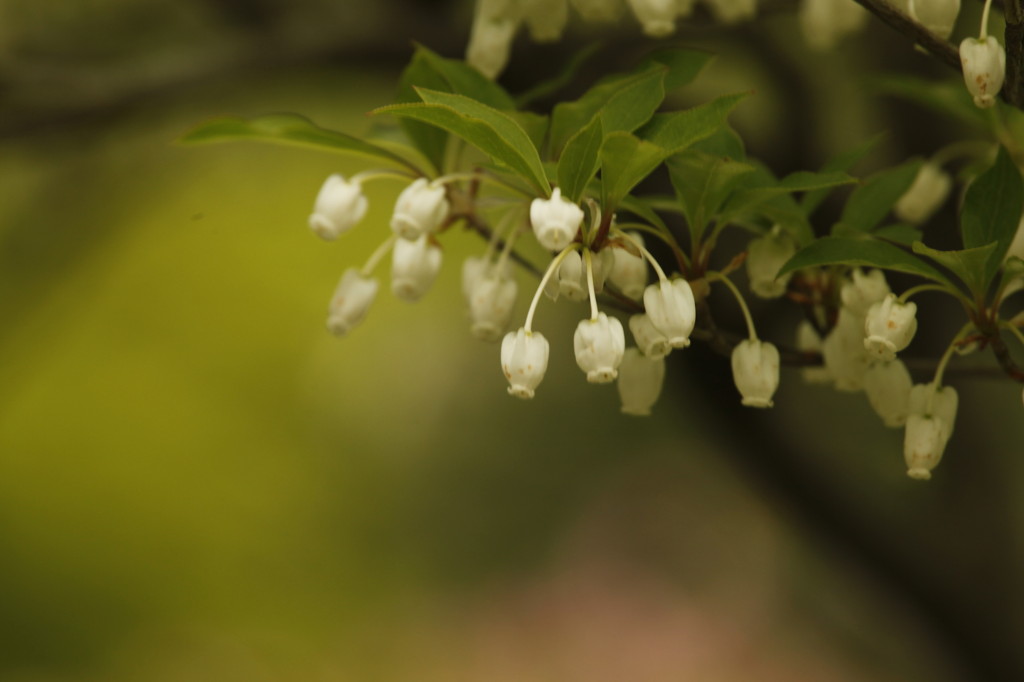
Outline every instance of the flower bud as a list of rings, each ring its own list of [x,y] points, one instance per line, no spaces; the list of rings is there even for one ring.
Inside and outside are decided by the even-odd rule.
[[[696,308],[692,290],[687,280],[679,278],[672,281],[663,280],[658,283],[649,285],[644,292],[644,301],[646,313],[654,327],[666,336],[671,346],[676,348],[689,346],[689,335],[692,331],[696,320]]]
[[[617,385],[621,403],[621,412],[636,416],[647,416],[660,395],[665,375],[665,363],[663,358],[653,359],[644,355],[634,346],[625,351],[619,370]]]
[[[579,206],[562,197],[560,188],[555,187],[550,199],[534,199],[531,204],[530,213],[531,224],[538,240],[544,248],[554,251],[560,251],[570,244],[575,238],[584,217],[584,212]]]
[[[994,105],[996,96],[1002,87],[1005,75],[1005,51],[996,38],[990,35],[984,41],[970,37],[963,40],[960,45],[960,55],[964,79],[967,89],[973,97],[975,105],[981,108],[988,108]]]
[[[532,332],[521,328],[517,331],[507,333],[503,340],[500,354],[503,373],[510,384],[508,391],[511,395],[525,399],[533,398],[535,390],[543,378],[547,367],[549,352],[549,344],[541,332]]]
[[[466,53],[466,62],[492,80],[501,73],[507,64],[513,39],[519,24],[519,19],[511,10],[511,3],[507,0],[478,0]]]
[[[884,361],[891,361],[896,357],[896,353],[907,347],[917,330],[916,305],[912,302],[901,304],[891,292],[881,301],[873,304],[869,309],[865,319],[865,336],[864,345],[871,355]]]
[[[497,342],[507,328],[512,314],[517,292],[517,285],[514,279],[500,276],[496,273],[487,273],[476,279],[468,299],[471,324],[471,333],[478,339],[489,342]]]
[[[676,0],[627,0],[635,16],[640,23],[645,34],[652,37],[662,37],[670,35],[676,30],[675,19],[677,13]]]
[[[587,300],[589,296],[588,292],[583,258],[578,251],[570,251],[563,259],[559,267],[557,274],[559,293],[576,302]]]
[[[920,224],[926,222],[945,201],[950,191],[952,184],[951,177],[936,164],[931,162],[925,162],[921,166],[912,184],[894,206],[894,212],[896,217],[911,224]]]
[[[854,392],[862,390],[864,375],[868,367],[869,357],[864,346],[864,326],[861,318],[844,307],[840,311],[836,325],[823,341],[822,352],[826,370],[834,378],[836,390]]]
[[[634,300],[642,299],[643,292],[647,285],[648,275],[647,264],[642,256],[629,250],[633,248],[631,242],[626,242],[626,246],[622,248],[605,249],[602,253],[610,250],[612,257],[612,265],[607,278],[627,297]],[[643,241],[640,233],[629,233],[632,237],[642,245]]]
[[[445,188],[441,186],[434,187],[429,185],[427,179],[419,178],[403,190],[397,200],[391,222],[391,229],[404,240],[413,241],[423,235],[435,232],[447,216],[449,209],[449,203],[445,195]]]
[[[822,339],[812,324],[805,320],[798,325],[796,337],[796,348],[802,352],[822,352]],[[828,368],[823,366],[810,366],[801,368],[801,377],[805,382],[813,384],[828,383],[833,380]]]
[[[574,348],[577,364],[587,375],[587,380],[591,383],[609,383],[617,377],[617,370],[622,360],[625,348],[624,330],[618,318],[610,318],[604,313],[599,313],[597,318],[581,320],[574,334]]]
[[[777,225],[769,234],[752,240],[748,247],[748,255],[745,262],[746,270],[752,292],[760,298],[769,299],[781,297],[785,292],[792,272],[777,278],[778,271],[797,251],[796,245]]]
[[[672,351],[672,346],[666,336],[654,326],[648,314],[638,314],[630,317],[629,324],[630,329],[639,350],[647,357],[651,359],[658,359],[666,356]]]
[[[921,480],[928,480],[931,476],[931,471],[939,462],[948,441],[952,434],[958,403],[958,397],[954,388],[948,386],[939,388],[933,384],[918,384],[911,389],[908,404],[908,413],[904,441],[904,455],[909,477]]]
[[[440,271],[442,260],[442,253],[439,247],[429,242],[428,236],[424,235],[414,241],[399,239],[395,242],[392,255],[391,286],[392,292],[397,298],[410,303],[419,300],[429,289]]]
[[[755,339],[748,339],[739,343],[733,350],[731,360],[734,381],[742,397],[742,405],[761,408],[771,408],[773,403],[771,399],[779,384],[780,368],[780,357],[777,349],[773,344]]]
[[[869,366],[864,375],[864,389],[872,408],[889,428],[903,426],[906,422],[909,410],[909,400],[912,384],[912,379],[904,363],[898,359],[890,362],[876,363]]]
[[[374,279],[362,277],[355,268],[349,268],[343,274],[330,302],[327,323],[328,331],[337,336],[343,336],[363,321],[378,291],[378,282]]]
[[[851,271],[851,280],[844,283],[841,288],[840,292],[842,303],[855,316],[862,317],[866,314],[871,305],[883,299],[890,291],[883,272],[877,269],[870,270],[866,275],[859,267]]]
[[[309,228],[320,237],[328,241],[332,241],[342,234],[348,231],[365,216],[368,206],[367,198],[362,193],[361,183],[346,181],[341,174],[331,174],[322,186],[315,201],[314,210],[308,220]]]
[[[590,22],[611,22],[615,21],[620,17],[623,3],[622,0],[570,0],[573,6],[584,20]]]
[[[907,12],[910,17],[941,38],[946,39],[951,35],[960,9],[960,0],[909,0]]]

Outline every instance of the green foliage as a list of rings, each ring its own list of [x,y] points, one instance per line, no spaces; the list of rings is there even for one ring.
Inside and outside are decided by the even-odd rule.
[[[602,121],[600,117],[595,117],[592,121],[569,140],[559,160],[557,170],[558,185],[561,187],[562,193],[574,202],[578,202],[600,166],[601,158],[600,154],[604,140]]]
[[[613,210],[636,185],[659,166],[665,159],[665,151],[660,147],[640,139],[628,132],[618,131],[606,137],[601,152],[602,180],[602,202],[607,210]]]
[[[709,138],[721,129],[733,109],[749,94],[747,92],[719,97],[712,101],[687,110],[657,114],[638,132],[638,136],[645,140],[665,149],[668,155],[676,154],[687,149],[698,142]]]
[[[969,249],[992,245],[990,257],[973,276],[983,288],[993,279],[1017,231],[1024,205],[1024,192],[1020,172],[1005,149],[1000,147],[995,163],[968,188],[960,217],[960,223],[964,246]]]
[[[846,229],[868,232],[878,226],[915,179],[922,162],[918,160],[912,160],[898,166],[875,173],[853,191],[846,203],[839,222]]]
[[[959,250],[942,251],[930,248],[919,241],[912,244],[913,252],[929,257],[956,275],[967,287],[977,300],[983,300],[987,287],[988,281],[985,275],[987,263],[998,246],[995,242],[981,247]]]
[[[749,164],[725,157],[695,151],[674,156],[668,162],[669,174],[679,203],[685,216],[695,243],[699,241],[708,223],[717,212],[722,203],[744,175],[755,172],[755,168]]]
[[[951,282],[938,270],[924,261],[892,244],[868,237],[859,238],[829,236],[820,238],[805,247],[791,258],[780,270],[779,276],[801,269],[826,265],[834,265],[867,266],[915,274],[943,285],[955,290]]]

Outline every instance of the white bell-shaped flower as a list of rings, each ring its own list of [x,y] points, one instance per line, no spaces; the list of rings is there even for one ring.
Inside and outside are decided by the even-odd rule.
[[[519,25],[519,17],[510,0],[478,0],[466,53],[466,62],[489,78],[494,79],[503,71],[508,61],[513,40]]]
[[[520,0],[520,4],[522,13],[533,40],[538,43],[551,42],[559,40],[567,24],[569,16],[568,0]]]
[[[916,304],[912,302],[900,303],[894,294],[889,293],[883,300],[872,305],[869,309],[865,319],[865,335],[864,346],[872,356],[883,361],[889,361],[895,358],[896,353],[907,347],[917,330]]]
[[[960,0],[909,0],[907,7],[907,12],[910,17],[941,38],[946,39],[951,35],[960,9]]]
[[[852,0],[802,0],[798,9],[798,19],[801,31],[808,45],[814,50],[827,50],[833,48],[841,38],[860,29],[866,24],[869,13],[862,7]]]
[[[378,280],[361,276],[356,268],[349,268],[343,274],[336,288],[329,304],[327,323],[328,331],[337,336],[344,336],[352,329],[361,323],[365,318],[371,305],[375,298],[379,287]]]
[[[812,324],[804,319],[797,327],[796,340],[796,350],[807,353],[821,353],[823,344],[821,337]],[[827,367],[823,366],[810,366],[801,368],[801,378],[808,383],[815,384],[830,383],[833,379]]]
[[[403,190],[397,199],[390,225],[392,230],[404,240],[413,241],[424,235],[435,232],[447,216],[449,211],[449,204],[443,186],[431,186],[426,178],[419,178]]]
[[[501,350],[501,362],[502,370],[510,385],[507,391],[512,395],[525,399],[533,398],[535,390],[542,380],[547,368],[549,352],[549,344],[540,332],[528,331],[521,327],[518,331],[510,332],[503,338]]]
[[[589,296],[587,287],[584,260],[579,251],[571,251],[563,258],[557,273],[558,293],[575,302],[587,300]]]
[[[574,348],[577,364],[587,375],[587,380],[591,383],[609,383],[617,377],[617,370],[622,360],[625,349],[625,339],[622,324],[617,318],[609,317],[603,312],[598,314],[597,318],[581,320],[576,329],[574,336]]]
[[[630,317],[629,326],[637,346],[644,355],[651,359],[659,359],[668,355],[672,351],[672,346],[665,334],[656,328],[647,314],[637,314]]]
[[[430,242],[428,236],[424,235],[414,241],[400,239],[396,240],[392,254],[391,285],[392,293],[398,298],[407,302],[414,302],[420,299],[429,289],[435,280],[440,270],[442,262],[442,250]]]
[[[602,253],[609,251],[612,256],[612,264],[608,277],[609,281],[617,287],[622,294],[633,300],[641,300],[648,281],[648,270],[646,260],[638,253],[634,253],[632,243],[627,240],[624,248],[605,249]],[[642,245],[643,241],[640,234],[633,232],[630,236]]]
[[[570,0],[571,4],[585,21],[592,22],[612,22],[617,20],[621,15],[623,7],[623,0]]]
[[[328,241],[332,241],[342,234],[348,231],[365,217],[369,202],[362,192],[361,183],[347,181],[341,174],[332,174],[326,179],[316,198],[313,213],[309,216],[308,223],[311,230],[320,237]]]
[[[665,361],[661,357],[654,359],[646,356],[636,347],[626,349],[618,371],[617,386],[623,413],[636,416],[648,416],[661,393],[665,374]]]
[[[495,342],[501,339],[510,322],[517,294],[517,284],[513,278],[499,276],[497,272],[492,271],[477,278],[468,299],[472,333],[474,337],[487,342]]]
[[[836,325],[823,341],[822,353],[826,369],[835,382],[835,389],[842,391],[854,392],[862,390],[864,376],[869,363],[869,357],[864,345],[864,329],[863,318],[853,313],[848,308],[842,307]]]
[[[672,281],[664,280],[648,286],[644,292],[644,303],[646,312],[652,324],[665,335],[673,348],[687,347],[690,343],[689,336],[694,327],[696,319],[696,307],[693,293],[688,281],[680,278]]]
[[[912,384],[912,379],[904,363],[898,359],[888,362],[872,363],[864,374],[864,389],[871,406],[887,427],[898,427],[905,425],[909,411],[909,400]]]
[[[745,263],[746,270],[750,284],[751,291],[760,298],[769,299],[781,297],[785,292],[792,273],[777,278],[778,271],[797,251],[797,246],[782,230],[778,225],[769,234],[752,240],[748,246],[748,253]]]
[[[859,268],[855,268],[851,273],[851,280],[844,283],[840,290],[841,299],[844,307],[857,316],[864,317],[871,305],[883,299],[891,292],[883,272],[877,268],[865,273]]]
[[[742,397],[742,405],[761,408],[773,407],[772,397],[778,386],[780,375],[780,354],[773,344],[755,339],[746,339],[738,344],[733,350],[731,360],[734,382]]]
[[[949,194],[952,184],[952,180],[949,174],[942,171],[940,166],[932,162],[925,162],[921,166],[912,184],[894,206],[894,213],[899,219],[911,224],[920,224],[926,222],[945,201]]]
[[[471,297],[477,280],[484,275],[492,272],[502,278],[512,278],[512,270],[510,262],[506,260],[497,264],[482,256],[469,256],[463,263],[461,282],[462,293],[468,304]]]
[[[714,17],[720,22],[727,24],[732,24],[751,19],[756,15],[757,0],[704,0],[704,3],[708,8]]]
[[[908,405],[908,414],[904,439],[904,455],[909,477],[921,480],[928,480],[931,476],[931,472],[939,462],[952,433],[958,405],[958,396],[955,390],[949,386],[938,388],[933,384],[918,384],[911,389]]]
[[[962,40],[959,49],[965,86],[973,97],[975,105],[981,108],[988,108],[994,105],[995,99],[1002,87],[1005,75],[1005,67],[1006,55],[1003,47],[994,36],[988,35],[984,41],[971,37]]]
[[[675,19],[677,13],[676,0],[627,0],[635,16],[640,23],[645,34],[652,37],[663,37],[673,34],[676,28]]]
[[[533,199],[530,210],[530,219],[533,230],[538,240],[544,248],[554,251],[561,251],[574,240],[584,218],[584,212],[579,206],[562,197],[560,188],[555,187],[550,199]]]

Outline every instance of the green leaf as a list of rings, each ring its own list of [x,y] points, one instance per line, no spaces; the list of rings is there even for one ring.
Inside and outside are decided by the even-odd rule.
[[[685,48],[673,47],[668,47],[655,50],[641,62],[640,69],[646,68],[655,63],[663,65],[669,68],[664,80],[664,88],[666,93],[670,93],[691,83],[696,78],[706,65],[714,59],[715,55],[707,52]]]
[[[921,239],[922,235],[922,231],[918,228],[914,226],[906,224],[893,224],[874,230],[872,234],[876,237],[908,246]]]
[[[620,203],[620,210],[636,215],[648,223],[667,233],[669,232],[667,225],[648,202],[646,197],[640,198],[631,195],[627,195]]]
[[[848,171],[868,154],[887,134],[881,133],[854,148],[836,155],[827,161],[822,168],[822,172]],[[801,200],[801,206],[808,215],[814,211],[830,193],[831,188],[823,188],[818,190],[813,190],[806,193]]]
[[[563,194],[575,203],[578,203],[589,182],[595,176],[600,164],[600,153],[604,136],[601,118],[596,116],[590,124],[582,129],[568,141],[558,163],[557,172],[558,182]]]
[[[422,89],[417,90],[425,102],[385,106],[373,111],[374,114],[386,113],[398,116],[416,119],[444,129],[464,139],[478,148],[498,163],[506,167],[523,178],[537,190],[545,195],[550,194],[550,187],[536,148],[528,135],[518,123],[508,115],[464,96]]]
[[[418,50],[401,74],[395,100],[396,104],[422,101],[414,88],[423,87],[442,91],[449,90],[450,86],[445,78],[432,66],[424,53]],[[419,150],[438,172],[442,171],[444,166],[448,136],[444,130],[417,120],[402,118],[397,122],[415,148]]]
[[[578,73],[583,65],[605,46],[598,41],[589,43],[575,53],[571,57],[556,75],[539,83],[528,90],[515,97],[517,107],[523,107],[543,98],[550,96],[569,85]]]
[[[743,162],[699,152],[691,151],[670,157],[667,163],[671,180],[695,241],[699,241],[708,223],[717,212],[721,204],[744,176],[755,171],[755,167]]]
[[[781,269],[778,276],[797,270],[811,267],[836,264],[873,267],[909,273],[921,276],[956,290],[954,285],[939,271],[924,261],[892,244],[871,238],[860,239],[843,237],[822,237],[809,244],[792,257]]]
[[[257,140],[311,147],[324,150],[362,155],[405,166],[420,176],[424,172],[408,160],[384,148],[347,134],[319,127],[304,117],[294,114],[275,114],[248,119],[233,117],[220,118],[200,124],[180,138],[179,142],[186,144],[206,143],[235,140]]]
[[[662,163],[666,156],[664,150],[627,132],[619,131],[606,136],[600,153],[602,173],[602,197],[605,210],[613,210],[628,193]]]
[[[990,279],[986,277],[986,264],[999,245],[995,242],[982,246],[968,249],[951,251],[941,251],[928,247],[918,240],[912,244],[913,252],[927,256],[952,272],[965,283],[968,289],[978,298],[982,298],[987,290]]]
[[[508,111],[507,114],[520,125],[527,134],[536,149],[541,149],[544,143],[547,133],[550,121],[548,116],[527,111]]]
[[[890,75],[876,80],[876,87],[882,93],[900,96],[931,110],[948,115],[955,119],[987,131],[990,127],[988,114],[974,105],[971,96],[963,85],[962,80],[932,81],[905,75]]]
[[[414,61],[418,60],[444,80],[448,87],[443,88],[435,87],[436,79],[428,83],[412,83],[417,87],[463,95],[491,107],[502,110],[514,110],[516,105],[513,99],[501,86],[461,60],[444,58],[422,45],[417,45]]]
[[[740,93],[720,97],[699,106],[686,110],[655,115],[638,133],[638,137],[665,149],[670,154],[681,152],[699,141],[709,138],[725,124],[728,116],[736,106],[749,93]]]
[[[589,90],[577,101],[560,103],[553,109],[551,133],[551,148],[556,157],[560,153],[568,139],[585,126],[596,116],[600,115],[605,133],[622,130],[630,132],[643,125],[660,105],[664,97],[663,81],[668,70],[665,66],[658,64],[639,73],[604,80]]]
[[[747,159],[744,140],[727,122],[709,136],[693,144],[688,150],[699,151],[714,155],[726,157],[739,161]]]
[[[764,203],[783,195],[787,195],[796,192],[805,192],[830,188],[858,182],[846,173],[836,171],[818,173],[801,171],[790,174],[780,181],[775,181],[761,186],[746,188],[736,192],[729,200],[723,209],[722,219],[726,220],[732,217],[752,210]]]
[[[874,174],[852,192],[843,210],[840,221],[848,227],[868,232],[879,224],[914,181],[921,164],[921,160],[912,160],[898,166],[884,170]]]
[[[967,190],[960,218],[960,222],[964,246],[969,249],[994,243],[995,247],[981,275],[986,284],[994,277],[1017,231],[1024,208],[1024,188],[1019,170],[1004,148],[1000,147],[995,164],[972,183]]]

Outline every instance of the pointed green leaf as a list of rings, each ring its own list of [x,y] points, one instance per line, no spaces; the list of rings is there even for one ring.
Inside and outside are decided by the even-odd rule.
[[[848,199],[841,216],[840,220],[851,228],[868,232],[879,224],[914,181],[921,164],[921,160],[911,160],[901,165],[878,172],[867,178],[864,183],[855,189]]]
[[[922,236],[922,231],[918,228],[914,226],[906,224],[893,224],[874,230],[872,234],[876,237],[904,245],[909,246],[915,242],[920,240]]]
[[[601,150],[602,186],[603,202],[607,210],[613,210],[624,197],[641,181],[657,168],[665,159],[665,152],[659,147],[639,139],[630,133],[621,131],[607,135]]]
[[[722,209],[722,219],[726,220],[752,210],[777,197],[797,192],[805,192],[857,183],[856,179],[842,172],[825,172],[819,173],[800,171],[791,174],[779,181],[773,181],[764,185],[741,189],[733,195]]]
[[[945,81],[931,81],[907,75],[889,75],[876,81],[877,88],[883,93],[895,95],[905,98],[933,111],[948,115],[962,122],[970,124],[977,129],[988,130],[990,126],[988,113],[975,106],[970,95],[960,79]]]
[[[450,90],[450,86],[446,79],[432,66],[424,53],[418,50],[401,74],[395,99],[395,103],[421,102],[415,88],[422,87],[442,91]],[[410,141],[431,163],[439,173],[443,170],[448,139],[448,135],[443,129],[412,119],[402,118],[397,122]]]
[[[664,88],[666,93],[670,93],[691,83],[696,78],[706,65],[714,59],[715,55],[707,52],[685,48],[669,47],[655,50],[641,62],[640,69],[644,69],[655,63],[661,64],[669,68],[664,80]]]
[[[416,56],[445,81],[448,87],[440,88],[428,83],[412,85],[465,96],[494,108],[502,110],[512,110],[516,108],[514,100],[501,86],[461,60],[445,58],[421,45],[417,45]]]
[[[944,285],[955,290],[954,285],[939,271],[924,261],[892,244],[871,238],[859,239],[843,237],[822,237],[809,244],[791,258],[780,270],[779,276],[801,269],[810,267],[837,264],[873,267],[909,273],[921,276]]]
[[[699,240],[708,224],[730,192],[735,188],[743,177],[754,172],[755,168],[749,164],[724,157],[691,151],[671,157],[667,163],[671,180],[695,241]]]
[[[740,93],[720,97],[699,106],[686,110],[655,115],[638,133],[639,137],[664,149],[671,154],[677,153],[702,140],[709,138],[725,124],[728,116],[736,106],[749,93]]]
[[[828,160],[822,168],[822,172],[848,171],[861,160],[885,137],[885,133],[881,133],[852,149],[840,153]],[[806,193],[800,202],[801,206],[808,215],[814,211],[830,193],[831,188],[823,188],[818,190],[813,190]]]
[[[981,275],[986,283],[994,277],[1018,229],[1024,204],[1024,188],[1019,170],[1004,148],[1000,147],[995,163],[972,183],[967,190],[960,218],[964,246],[969,249],[995,243],[990,259]]]
[[[537,190],[546,195],[550,193],[550,187],[536,148],[528,135],[518,123],[508,115],[465,96],[420,89],[419,93],[424,102],[386,106],[373,111],[374,114],[388,113],[396,116],[416,119],[444,129],[464,139],[478,148],[494,160],[522,177]]]
[[[591,122],[568,141],[558,163],[557,171],[558,183],[564,195],[574,202],[578,202],[587,186],[598,170],[600,162],[600,152],[604,137],[601,117],[595,117]]]
[[[220,118],[200,124],[180,138],[179,143],[192,144],[249,139],[304,146],[325,150],[363,155],[405,166],[417,174],[424,174],[418,167],[406,159],[384,148],[347,134],[319,127],[304,117],[294,114],[276,114],[247,119],[232,117]]]
[[[552,95],[570,84],[585,63],[605,46],[600,42],[591,42],[576,52],[555,76],[547,80],[541,82],[515,98],[518,107],[523,107],[539,99]]]
[[[928,247],[918,240],[912,244],[913,251],[918,254],[925,255],[949,270],[965,283],[968,289],[977,297],[982,298],[987,290],[990,279],[986,277],[986,269],[987,263],[999,245],[995,242],[982,246],[968,249],[952,251],[941,251]]]
[[[646,196],[642,199],[628,194],[620,203],[620,210],[633,214],[664,232],[668,232],[668,227],[662,219],[648,202]]]

